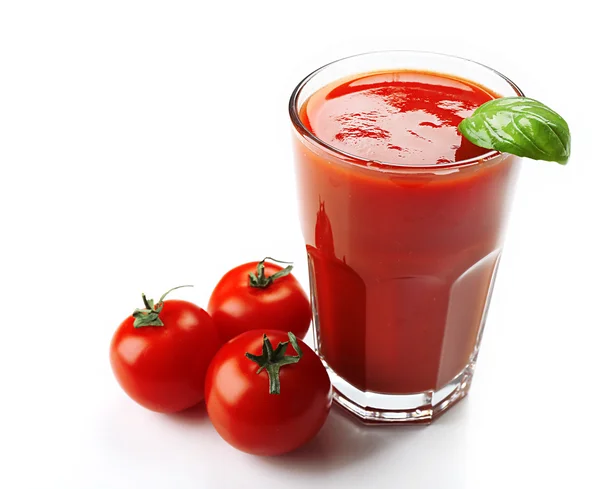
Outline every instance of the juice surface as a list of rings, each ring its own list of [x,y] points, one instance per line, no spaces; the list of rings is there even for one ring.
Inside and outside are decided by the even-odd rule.
[[[473,145],[457,131],[458,124],[480,105],[494,98],[494,94],[484,88],[464,80],[443,77],[437,74],[404,71],[367,74],[324,89],[313,95],[303,107],[301,118],[306,127],[324,142],[344,152],[370,160],[402,165],[425,165],[446,164],[479,156],[490,151]]]
[[[457,131],[458,123],[479,105],[495,97],[491,91],[467,81],[433,73],[400,71],[362,74],[333,83],[310,96],[299,112],[303,125],[326,144],[353,156],[336,157],[300,134],[295,140],[296,170],[299,189],[301,221],[308,252],[314,303],[317,313],[319,352],[334,371],[358,389],[390,394],[405,394],[436,390],[447,384],[475,358],[477,343],[501,249],[502,235],[519,160],[509,154],[462,168],[447,168],[450,163],[490,153],[467,142]],[[444,171],[415,171],[385,172],[369,166],[371,161],[392,165],[425,167]]]

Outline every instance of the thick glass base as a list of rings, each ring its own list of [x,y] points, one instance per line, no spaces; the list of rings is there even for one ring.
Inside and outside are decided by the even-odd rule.
[[[473,373],[474,363],[471,363],[447,385],[436,391],[427,391],[415,394],[399,395],[394,395],[360,391],[336,374],[331,368],[327,367],[334,389],[334,400],[347,411],[366,424],[384,424],[395,423],[418,424],[429,424],[449,408],[465,397],[469,390]]]

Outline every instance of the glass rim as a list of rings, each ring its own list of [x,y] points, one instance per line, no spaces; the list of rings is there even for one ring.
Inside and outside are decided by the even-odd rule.
[[[396,54],[431,56],[446,58],[477,65],[505,81],[515,92],[515,96],[523,97],[524,93],[512,80],[498,71],[482,63],[463,57],[433,51],[415,50],[379,50],[365,52],[340,58],[323,65],[310,73],[302,79],[294,89],[290,97],[288,109],[292,124],[299,133],[310,140],[318,146],[323,148],[344,160],[351,164],[361,163],[359,166],[369,170],[380,171],[395,171],[411,170],[430,171],[438,169],[444,169],[463,168],[485,163],[507,155],[497,150],[491,150],[479,156],[453,162],[441,164],[422,165],[412,164],[399,164],[382,161],[371,160],[336,148],[318,137],[307,128],[303,123],[298,112],[298,99],[304,87],[317,75],[333,65],[351,59],[373,55]],[[444,73],[431,70],[432,73],[448,74],[452,73]]]

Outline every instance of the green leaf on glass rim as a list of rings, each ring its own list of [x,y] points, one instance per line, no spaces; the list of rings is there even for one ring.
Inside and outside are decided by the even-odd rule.
[[[559,114],[540,102],[530,98],[522,97],[508,97],[491,100],[483,104],[474,111],[472,115],[461,122],[458,127],[459,131],[470,141],[477,146],[538,160],[554,161],[564,165],[568,161],[570,154],[570,131],[567,123]]]

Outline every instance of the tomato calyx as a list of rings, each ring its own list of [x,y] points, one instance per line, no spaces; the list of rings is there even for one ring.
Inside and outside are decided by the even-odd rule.
[[[280,394],[280,384],[279,371],[282,366],[298,363],[303,355],[296,338],[292,332],[288,332],[289,342],[280,342],[278,346],[274,350],[271,343],[266,334],[263,335],[263,340],[262,353],[260,356],[245,352],[245,356],[259,365],[259,368],[256,373],[259,374],[265,369],[269,379],[269,394]],[[289,343],[291,343],[293,348],[297,354],[297,356],[285,355],[286,350]]]
[[[266,257],[257,264],[256,271],[249,273],[249,286],[256,288],[266,288],[272,284],[277,279],[287,275],[292,271],[293,265],[289,262],[280,261],[269,257]],[[266,278],[264,270],[265,268],[264,264],[267,259],[277,263],[289,264],[288,266]]]
[[[185,287],[194,287],[191,285],[184,285],[182,286],[174,287],[163,294],[156,305],[152,299],[147,299],[144,292],[142,293],[142,297],[145,307],[144,309],[136,309],[132,314],[135,319],[133,324],[134,328],[137,328],[149,326],[159,327],[164,325],[159,316],[160,312],[162,311],[164,298],[171,292],[174,290]]]

